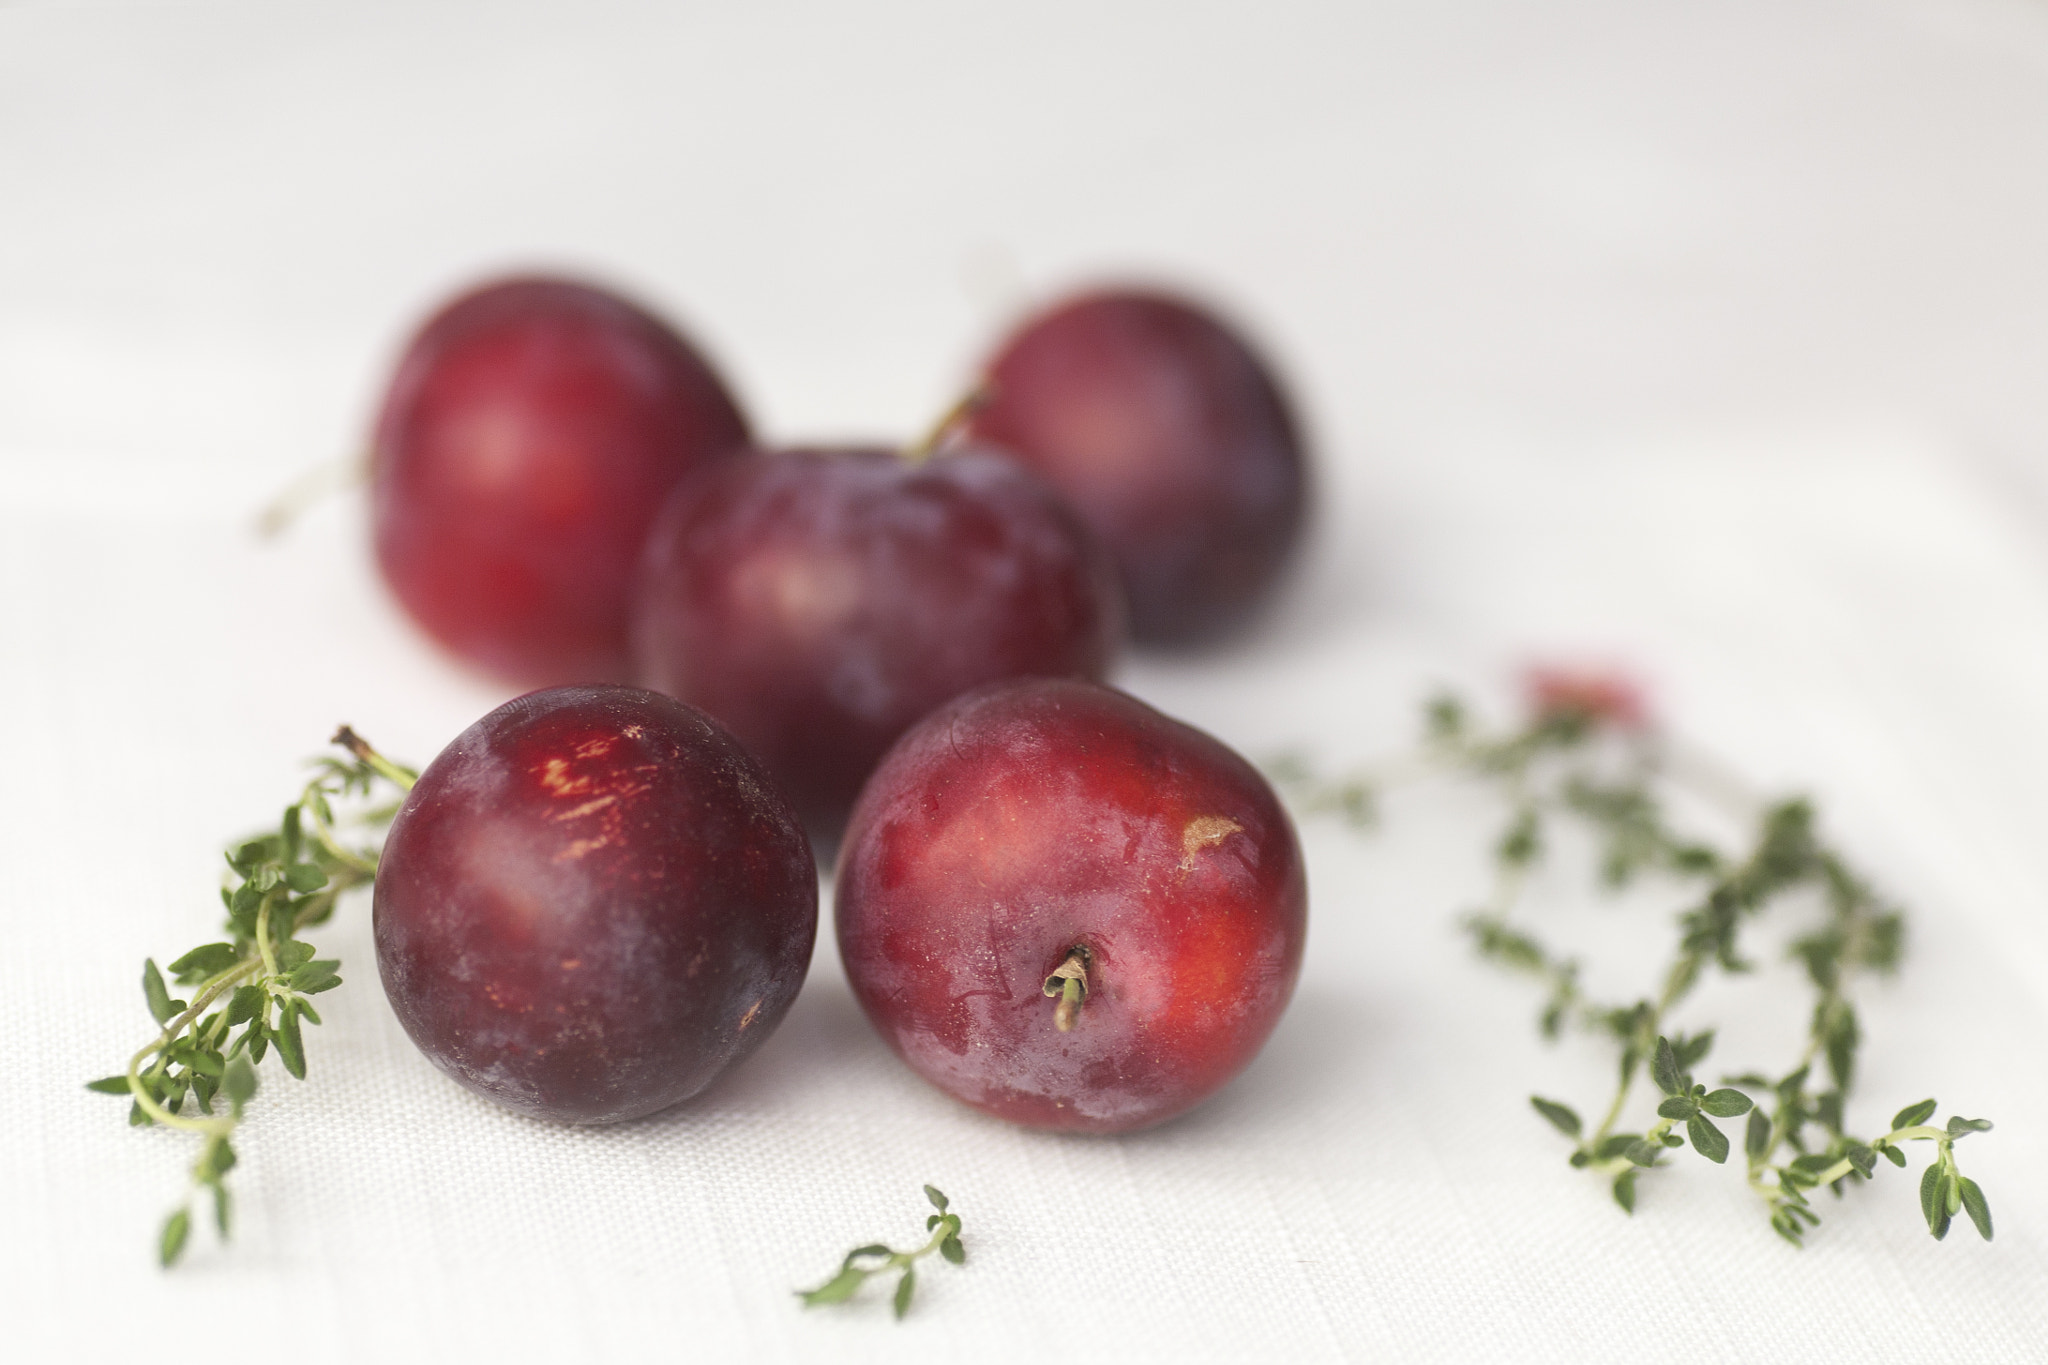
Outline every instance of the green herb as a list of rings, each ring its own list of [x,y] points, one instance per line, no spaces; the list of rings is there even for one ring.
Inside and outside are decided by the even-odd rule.
[[[898,1252],[881,1243],[857,1247],[847,1254],[837,1274],[816,1289],[797,1292],[805,1307],[841,1303],[850,1299],[871,1276],[900,1271],[892,1299],[894,1315],[899,1320],[907,1313],[916,1285],[915,1261],[936,1252],[953,1265],[965,1264],[965,1249],[960,1239],[961,1219],[949,1210],[949,1199],[934,1186],[924,1185],[924,1193],[936,1212],[926,1218],[929,1241],[914,1250]]]
[[[179,1258],[190,1236],[192,1195],[209,1192],[217,1231],[225,1239],[231,1228],[231,1200],[224,1178],[238,1160],[230,1141],[258,1087],[258,1066],[273,1047],[284,1070],[300,1080],[307,1074],[301,1024],[321,1022],[309,997],[341,985],[338,960],[320,958],[298,934],[328,921],[341,894],[374,880],[378,852],[343,845],[333,803],[354,801],[350,824],[380,826],[395,814],[396,802],[369,808],[367,801],[381,782],[407,791],[417,773],[390,762],[344,726],[332,738],[352,759],[315,759],[316,773],[285,812],[277,830],[238,843],[226,852],[230,875],[220,895],[227,911],[226,940],[201,945],[172,962],[166,972],[146,958],[142,978],[145,1002],[160,1032],[131,1058],[126,1072],[89,1083],[89,1090],[129,1097],[131,1126],[158,1124],[194,1133],[203,1139],[187,1200],[166,1219],[159,1238],[159,1258],[167,1268]],[[171,985],[192,990],[191,1001],[171,996]]]
[[[1463,702],[1446,694],[1427,703],[1425,758],[1391,772],[1451,771],[1497,789],[1507,814],[1493,846],[1494,887],[1487,903],[1462,921],[1481,957],[1533,979],[1543,993],[1538,1029],[1553,1041],[1570,1028],[1604,1039],[1617,1053],[1617,1085],[1595,1125],[1555,1098],[1531,1096],[1534,1111],[1574,1144],[1569,1163],[1608,1180],[1615,1202],[1632,1214],[1643,1171],[1664,1168],[1666,1151],[1687,1145],[1714,1164],[1727,1164],[1736,1146],[1716,1121],[1743,1118],[1740,1161],[1776,1232],[1796,1246],[1819,1220],[1807,1194],[1824,1185],[1836,1194],[1872,1178],[1879,1157],[1903,1168],[1909,1141],[1936,1144],[1921,1186],[1922,1213],[1937,1239],[1960,1212],[1989,1240],[1992,1218],[1981,1189],[1957,1169],[1954,1143],[1991,1123],[1954,1117],[1937,1127],[1933,1100],[1902,1109],[1882,1135],[1866,1141],[1850,1134],[1845,1118],[1862,1037],[1851,989],[1863,976],[1895,970],[1903,953],[1904,917],[1821,838],[1812,805],[1802,799],[1756,804],[1710,762],[1680,749],[1643,722],[1639,700],[1627,685],[1605,677],[1538,676],[1531,717],[1520,729],[1491,735],[1475,732]],[[1676,946],[1653,987],[1634,1000],[1594,1001],[1580,987],[1580,961],[1551,949],[1512,916],[1530,871],[1547,855],[1551,826],[1567,819],[1587,827],[1597,839],[1599,881],[1612,890],[1653,875],[1681,893]],[[1673,1031],[1671,1020],[1708,973],[1750,973],[1742,931],[1800,891],[1819,894],[1820,921],[1790,946],[1813,995],[1808,1026],[1792,1066],[1774,1079],[1751,1071],[1712,1089],[1692,1074],[1714,1046],[1713,1028]],[[1273,770],[1304,810],[1374,811],[1390,770],[1319,782],[1299,759],[1289,759]],[[1664,815],[1669,796],[1682,792],[1730,810],[1756,831],[1747,846],[1730,849],[1677,830]],[[1623,1121],[1645,1073],[1658,1093],[1654,1120],[1639,1128]]]

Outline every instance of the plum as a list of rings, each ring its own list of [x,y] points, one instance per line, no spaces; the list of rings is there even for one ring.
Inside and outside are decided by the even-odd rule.
[[[578,1123],[610,1123],[651,1113],[694,1095],[775,1029],[806,975],[816,931],[817,881],[810,846],[792,809],[754,759],[726,732],[698,711],[669,697],[621,685],[542,690],[508,702],[467,729],[423,772],[394,821],[377,871],[373,914],[378,964],[387,994],[408,1035],[437,1066],[471,1089],[520,1112]]]
[[[1115,557],[1129,601],[1133,633],[1142,642],[1183,643],[1216,636],[1242,624],[1270,595],[1300,540],[1307,497],[1306,461],[1294,418],[1272,373],[1244,340],[1206,309],[1162,293],[1107,289],[1075,296],[1030,319],[1007,340],[984,368],[982,402],[965,423],[969,436],[1014,453],[1050,481],[1096,530]]]
[[[972,687],[1019,675],[1103,676],[1122,640],[1122,610],[1111,564],[1077,517],[1039,479],[1005,458],[967,449],[921,461],[878,448],[756,453],[692,477],[676,490],[649,538],[633,632],[639,681],[706,709],[760,756],[822,840],[835,835],[864,779],[897,736],[931,708]]]
[[[372,441],[372,504],[376,553],[383,575],[404,607],[441,645],[491,673],[526,685],[625,680],[628,598],[641,544],[662,497],[690,470],[735,452],[747,439],[746,421],[707,362],[667,324],[623,298],[586,284],[548,278],[516,278],[480,287],[445,306],[413,337],[389,385]]]
[[[1277,1023],[1298,977],[1306,928],[1306,881],[1295,831],[1268,783],[1222,743],[1119,692],[1079,681],[1032,679],[1000,684],[954,699],[911,728],[885,758],[856,803],[840,855],[835,905],[839,948],[857,999],[888,1044],[924,1079],[970,1105],[1025,1126],[1088,1133],[1122,1132],[1172,1119],[1216,1090],[1249,1062]]]

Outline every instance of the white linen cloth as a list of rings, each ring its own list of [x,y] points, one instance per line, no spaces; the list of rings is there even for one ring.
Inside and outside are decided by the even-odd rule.
[[[113,1360],[246,1338],[310,1361],[724,1359],[2015,1361],[2048,1358],[2048,1067],[2048,404],[2047,10],[2024,3],[1460,4],[1394,6],[689,8],[0,6],[0,827],[9,832],[0,992],[14,1075],[0,1345],[13,1360]],[[1858,1130],[1923,1096],[1999,1125],[1959,1149],[1997,1215],[1998,1240],[1926,1237],[1910,1174],[1884,1166],[1795,1252],[1772,1235],[1738,1175],[1680,1151],[1625,1218],[1525,1103],[1532,1090],[1593,1107],[1611,1062],[1588,1042],[1539,1043],[1530,989],[1472,960],[1454,920],[1482,892],[1489,807],[1439,787],[1398,796],[1370,839],[1310,820],[1311,941],[1298,998],[1249,1072],[1186,1120],[1120,1140],[1049,1138],[980,1118],[925,1087],[889,1056],[850,1000],[826,926],[804,995],[761,1053],[687,1107],[611,1131],[576,1131],[506,1115],[442,1078],[409,1046],[377,988],[364,899],[318,938],[345,963],[299,1085],[271,1067],[238,1143],[239,1231],[225,1248],[203,1227],[172,1275],[151,1254],[194,1149],[83,1090],[148,1037],[137,972],[211,936],[221,845],[271,818],[338,720],[418,762],[503,697],[415,636],[374,577],[360,497],[337,498],[273,546],[249,534],[251,511],[305,465],[354,447],[402,329],[438,294],[485,271],[540,260],[601,272],[674,309],[720,358],[771,437],[912,432],[1022,298],[1129,271],[1194,280],[1246,314],[1301,393],[1321,451],[1320,533],[1291,592],[1256,634],[1208,657],[1135,657],[1121,682],[1253,755],[1304,745],[1331,767],[1405,747],[1427,687],[1461,683],[1502,716],[1527,659],[1614,659],[1649,679],[1658,713],[1763,788],[1816,793],[1828,831],[1913,912],[1905,971],[1866,992]],[[928,1262],[910,1319],[892,1324],[883,1295],[807,1313],[793,1299],[858,1242],[913,1238],[932,1181],[965,1219],[966,1268]],[[1667,941],[1671,900],[1600,901],[1566,873],[1539,881],[1531,913],[1578,937],[1606,994],[1638,988]],[[1777,965],[1758,983],[1703,992],[1682,1022],[1724,1024],[1715,1066],[1782,1066],[1800,1030],[1796,978]]]

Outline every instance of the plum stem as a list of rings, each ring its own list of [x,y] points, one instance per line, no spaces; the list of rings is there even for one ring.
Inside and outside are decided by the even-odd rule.
[[[417,780],[418,773],[390,761],[359,736],[349,725],[342,724],[329,742],[344,748],[379,774],[391,781],[403,791],[409,791]]]
[[[918,441],[904,449],[901,457],[912,465],[922,464],[943,448],[962,423],[973,413],[987,404],[994,394],[987,381],[976,384],[945,410]]]
[[[1072,948],[1059,967],[1044,980],[1042,994],[1059,999],[1053,1019],[1057,1030],[1064,1033],[1072,1030],[1081,1004],[1088,991],[1086,969],[1089,955],[1084,947]]]
[[[273,498],[259,514],[255,527],[260,539],[274,540],[312,508],[331,496],[369,481],[371,458],[368,450],[355,454],[322,462],[303,472]]]

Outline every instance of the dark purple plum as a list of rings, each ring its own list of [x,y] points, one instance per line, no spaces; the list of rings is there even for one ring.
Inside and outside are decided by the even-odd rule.
[[[759,755],[821,838],[835,834],[862,783],[889,745],[919,717],[962,690],[1022,674],[1101,678],[1121,643],[1122,611],[1109,562],[1077,517],[1040,480],[1006,458],[968,450],[916,462],[880,448],[755,454],[705,472],[677,489],[649,539],[636,615],[635,641],[640,681],[705,709]]]
[[[1112,689],[1069,680],[1021,680],[970,693],[933,712],[899,740],[863,791],[844,836],[836,882],[836,925],[841,956],[859,1003],[891,1047],[924,1079],[969,1105],[1025,1126],[1089,1133],[1117,1133],[1165,1121],[1200,1102],[1248,1064],[1280,1019],[1300,970],[1306,929],[1306,878],[1294,829],[1269,786],[1249,764],[1216,740]]]
[[[1301,538],[1307,495],[1307,463],[1291,410],[1269,368],[1234,331],[1205,310],[1165,294],[1110,289],[1070,298],[1022,324],[984,368],[985,401],[966,423],[971,437],[1015,453],[1065,495],[1112,551],[1129,599],[1133,632],[1140,641],[1168,643],[1197,641],[1238,627],[1271,595]]]
[[[693,1096],[774,1030],[805,978],[817,926],[817,883],[810,847],[793,811],[755,760],[726,732],[698,711],[669,697],[624,686],[560,687],[511,700],[466,730],[424,771],[394,821],[377,871],[374,905],[375,942],[385,991],[409,1036],[439,1068],[482,1095],[523,1113],[578,1123],[607,1123],[646,1115]]]
[[[486,671],[528,685],[625,680],[629,589],[646,530],[663,497],[685,474],[744,446],[746,422],[707,362],[666,323],[618,296],[584,283],[524,277],[486,285],[451,302],[421,327],[398,364],[376,425],[372,460],[374,537],[381,572],[405,608],[440,644]]]

